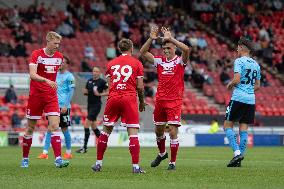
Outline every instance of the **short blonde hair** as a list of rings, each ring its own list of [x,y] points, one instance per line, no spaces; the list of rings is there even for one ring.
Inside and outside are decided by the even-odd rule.
[[[59,34],[53,31],[49,31],[46,36],[46,40],[49,41],[51,41],[55,39],[61,40],[62,38],[63,37]]]

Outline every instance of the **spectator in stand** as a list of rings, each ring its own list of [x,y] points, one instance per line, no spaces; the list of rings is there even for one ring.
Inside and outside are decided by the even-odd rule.
[[[18,113],[18,111],[16,108],[15,110],[11,117],[11,121],[12,127],[13,129],[17,128],[21,128],[21,119]]]
[[[19,7],[16,5],[14,5],[14,7],[12,11],[12,13],[10,17],[10,24],[15,27],[18,27],[20,24],[21,20],[20,16]]]
[[[92,45],[88,42],[87,42],[85,47],[84,50],[84,57],[85,57],[93,61],[97,60],[96,59],[95,55],[95,51]]]
[[[223,69],[220,75],[220,80],[225,87],[229,82],[230,82],[231,78],[229,74],[229,70],[230,72],[229,68],[223,68]]]
[[[72,117],[72,121],[71,119],[72,124],[76,124],[77,125],[81,124],[81,115],[80,117],[78,111],[75,111],[73,116]]]
[[[62,36],[66,37],[71,38],[75,36],[75,32],[73,28],[66,22],[68,21],[65,21],[61,23],[62,24],[58,26],[56,30],[56,32],[60,34]]]
[[[94,14],[98,14],[102,12],[106,11],[106,7],[104,2],[101,0],[92,0],[91,4],[90,2],[90,7],[92,11]]]
[[[1,38],[0,43],[0,56],[9,56],[10,55],[11,47],[9,44],[7,44],[3,38]]]
[[[26,48],[24,44],[23,40],[20,40],[18,44],[16,46],[14,50],[14,56],[19,57],[25,57],[27,56],[26,52]]]
[[[76,12],[76,14],[78,18],[86,16],[85,15],[85,7],[84,3],[81,3],[79,8],[75,8]]]
[[[207,46],[207,42],[205,38],[205,34],[200,35],[197,39],[197,44],[200,49],[205,49]]]
[[[22,40],[26,43],[27,42],[31,43],[32,41],[32,35],[30,31],[29,30],[28,26],[26,25],[24,25],[23,28],[23,33]]]
[[[109,59],[109,61],[116,57],[117,55],[117,54],[114,42],[110,43],[110,44],[106,49],[106,57],[108,61]]]
[[[268,83],[267,76],[266,78],[267,73],[265,69],[262,69],[260,82],[261,86],[265,87],[270,86],[269,81]]]
[[[92,32],[93,31],[95,30],[98,29],[99,25],[99,19],[94,15],[92,15],[90,21],[89,22],[89,26]]]
[[[192,73],[192,77],[191,75],[192,80],[190,81],[192,81],[192,85],[196,88],[198,88],[202,89],[203,85],[205,81],[205,79],[203,75],[201,73],[202,71],[201,70],[197,68],[193,68]]]
[[[273,8],[277,11],[281,11],[283,7],[283,2],[282,2],[279,0],[273,0]]]
[[[130,34],[129,27],[128,23],[125,21],[125,17],[123,16],[122,15],[119,23],[120,29],[120,33],[121,33],[120,35],[125,38],[129,38]]]
[[[259,37],[260,39],[264,39],[266,41],[270,41],[270,37],[268,31],[265,29],[265,25],[264,27],[263,25],[259,31]]]
[[[88,60],[89,62],[88,58],[84,57],[86,58],[83,58],[82,62],[81,60],[81,71],[84,72],[92,72],[92,70],[90,66],[89,65]]]
[[[11,103],[16,104],[17,102],[17,96],[13,85],[10,85],[10,88],[7,89],[5,93],[5,99],[6,103]]]
[[[189,39],[190,45],[193,47],[197,47],[198,45],[198,39],[195,34],[196,33],[192,33],[192,34]]]
[[[12,34],[14,37],[16,41],[17,42],[23,39],[24,35],[23,28],[21,27],[15,27],[15,28],[12,33]]]

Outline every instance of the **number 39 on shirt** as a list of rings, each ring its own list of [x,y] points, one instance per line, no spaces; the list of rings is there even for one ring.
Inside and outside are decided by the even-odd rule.
[[[115,71],[113,71],[113,75],[117,76],[116,77],[113,81],[115,84],[115,82],[119,82],[122,78],[123,75],[124,77],[122,81],[123,82],[127,82],[127,81],[131,76],[133,72],[132,69],[132,67],[128,65],[123,65],[125,66],[120,67],[120,65],[115,65],[110,68]]]

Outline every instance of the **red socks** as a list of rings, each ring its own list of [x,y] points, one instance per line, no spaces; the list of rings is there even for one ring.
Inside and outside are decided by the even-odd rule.
[[[103,160],[103,158],[105,151],[107,147],[107,145],[109,134],[106,133],[102,131],[101,134],[98,139],[97,150],[97,160]]]
[[[139,162],[140,146],[139,142],[138,135],[130,135],[129,140],[129,149],[132,159],[132,164],[138,164]]]
[[[165,153],[166,149],[165,145],[166,137],[164,134],[163,136],[159,137],[156,138],[158,149],[159,147],[159,153],[161,154]]]
[[[28,158],[30,149],[32,142],[32,135],[24,135],[23,138],[22,148],[23,150],[23,158]]]
[[[61,155],[61,140],[59,132],[52,132],[51,135],[51,143],[54,153],[55,158],[60,157]]]
[[[179,146],[179,144],[178,139],[173,139],[171,140],[170,141],[171,156],[171,158],[170,162],[172,163],[176,162],[176,158]]]

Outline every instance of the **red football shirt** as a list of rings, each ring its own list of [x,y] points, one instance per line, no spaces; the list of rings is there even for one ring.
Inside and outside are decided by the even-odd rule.
[[[107,65],[106,77],[110,77],[111,85],[110,87],[109,85],[109,98],[117,96],[126,95],[136,95],[136,88],[137,84],[136,79],[138,78],[142,78],[143,76],[143,66],[141,62],[135,58],[129,55],[124,54],[109,62]]]
[[[181,57],[177,56],[175,56],[172,60],[168,60],[164,57],[159,56],[155,56],[154,59],[154,64],[157,69],[158,79],[158,85],[156,97],[156,100],[182,100],[183,96],[184,86],[184,71],[186,64],[183,62]]]
[[[45,53],[44,50],[46,48],[44,48],[33,51],[32,53],[29,65],[37,65],[37,74],[42,77],[46,78],[52,81],[56,81],[56,77],[57,75],[58,69],[63,61],[63,55],[59,52],[58,51],[53,54],[55,55],[50,56]],[[53,91],[49,85],[45,82],[40,82],[32,80],[31,79],[30,86],[30,90],[31,92],[36,91],[41,91],[48,92]]]

